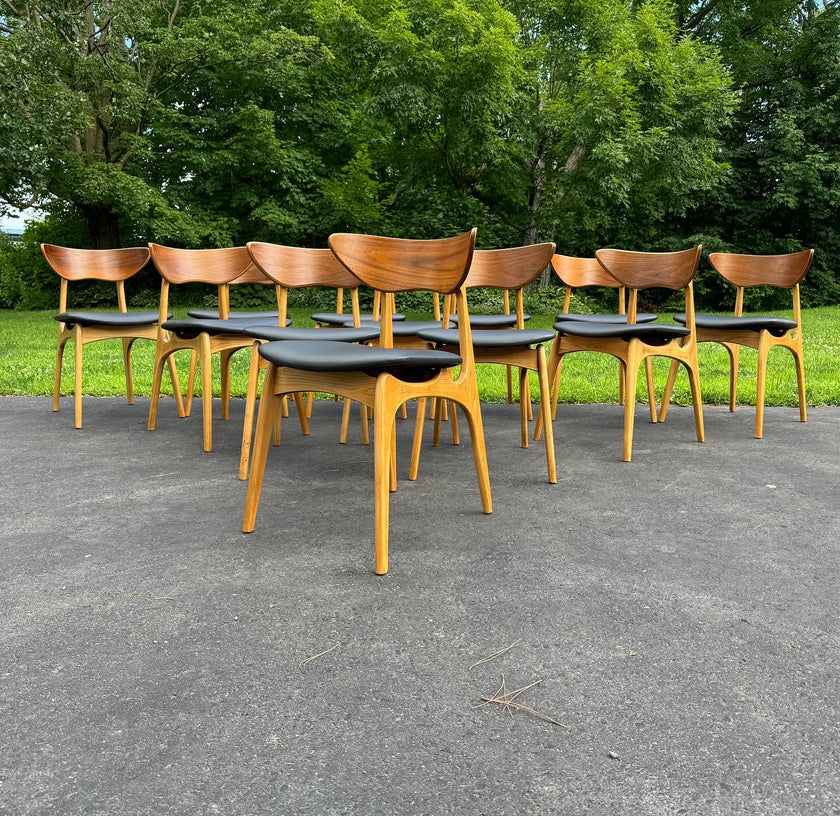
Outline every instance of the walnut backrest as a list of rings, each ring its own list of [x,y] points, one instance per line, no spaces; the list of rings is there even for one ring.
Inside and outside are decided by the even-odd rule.
[[[375,290],[389,293],[424,290],[450,294],[458,292],[467,277],[474,250],[476,232],[476,228],[453,238],[418,240],[345,233],[335,233],[329,237],[329,246],[343,266],[357,278]]]
[[[792,288],[800,282],[812,265],[815,250],[811,249],[795,253],[776,255],[753,255],[729,253],[710,253],[709,258],[710,265],[724,278],[737,287],[748,287],[766,285],[783,288]]]
[[[256,266],[274,283],[287,288],[298,288],[312,286],[322,286],[340,289],[354,289],[360,285],[360,281],[345,268],[338,260],[330,248],[324,249],[292,247],[262,242],[248,242],[247,249]]]
[[[677,290],[686,288],[695,275],[703,247],[699,245],[691,249],[673,252],[644,252],[615,249],[600,249],[596,251],[596,258],[610,275],[620,284],[632,290],[636,290],[651,287],[659,287]]]
[[[64,280],[73,281],[92,279],[113,282],[125,281],[141,270],[149,262],[150,252],[147,247],[90,250],[64,247],[50,244],[41,244],[41,251],[50,267]]]
[[[220,285],[250,281],[237,280],[253,265],[246,247],[199,249],[185,249],[168,247],[150,242],[149,248],[153,262],[164,280],[172,284],[180,284],[193,282]],[[259,280],[256,282],[269,283],[271,281]]]
[[[469,288],[481,287],[513,290],[520,289],[535,280],[549,263],[556,247],[552,242],[531,245],[491,250],[475,250],[465,284]]]
[[[556,275],[561,282],[570,288],[593,287],[619,288],[621,284],[605,270],[597,258],[572,257],[559,254],[554,254],[551,260],[552,267]]]

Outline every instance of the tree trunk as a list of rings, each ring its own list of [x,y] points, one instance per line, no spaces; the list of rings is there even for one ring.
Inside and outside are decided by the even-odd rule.
[[[99,205],[80,206],[82,216],[86,219],[91,248],[96,249],[111,249],[120,247],[119,230],[119,215]]]

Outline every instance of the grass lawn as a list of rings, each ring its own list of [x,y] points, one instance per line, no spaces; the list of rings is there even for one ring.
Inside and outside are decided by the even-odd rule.
[[[0,395],[51,395],[52,389],[57,329],[52,312],[0,311]],[[807,398],[811,405],[840,405],[840,306],[803,310]],[[616,402],[618,391],[618,363],[607,355],[578,353],[565,357],[560,393],[561,402]],[[84,394],[97,396],[123,395],[125,390],[119,342],[102,342],[84,347]],[[728,403],[728,355],[722,347],[709,343],[700,345],[701,384],[705,403]],[[773,349],[770,354],[766,390],[766,405],[796,405],[796,383],[792,355],[785,349]],[[150,395],[154,344],[140,339],[134,346],[133,361],[136,394],[144,396]],[[498,366],[479,366],[481,399],[492,403],[506,400],[505,369]],[[745,348],[740,353],[738,403],[753,404],[756,390],[755,352]],[[245,395],[249,355],[244,351],[233,356],[232,388],[235,396]],[[73,353],[71,341],[65,351],[61,394],[73,393]],[[687,378],[681,370],[674,391],[675,402],[690,403]],[[654,359],[657,385],[661,390],[671,361]],[[534,316],[528,326],[535,328],[551,327],[554,315]],[[188,355],[184,351],[175,355],[182,381],[186,382]],[[290,310],[294,325],[310,325],[307,310]],[[646,400],[644,379],[640,376],[638,399]],[[167,375],[163,382],[164,393],[172,393]],[[427,315],[408,315],[412,319],[428,319]],[[790,312],[777,312],[779,316],[790,316]],[[533,374],[533,390],[536,394],[536,380]]]

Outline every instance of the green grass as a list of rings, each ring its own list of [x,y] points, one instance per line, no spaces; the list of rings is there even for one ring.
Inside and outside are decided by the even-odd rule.
[[[51,396],[54,371],[57,328],[52,312],[0,311],[0,395]],[[825,307],[803,311],[807,398],[811,405],[840,405],[840,307]],[[578,353],[565,358],[559,399],[565,403],[616,402],[618,393],[618,363],[607,355]],[[84,347],[84,394],[98,396],[117,396],[125,393],[119,342],[99,342]],[[700,344],[701,383],[704,403],[728,403],[728,356],[723,348],[714,344]],[[766,404],[775,406],[796,405],[797,396],[793,358],[786,349],[773,349],[769,357]],[[146,396],[150,395],[154,342],[140,340],[134,345],[133,362],[136,394]],[[499,366],[479,366],[481,398],[491,403],[506,400],[505,370]],[[740,353],[738,403],[753,404],[756,390],[755,351],[744,348]],[[248,352],[240,352],[233,356],[232,387],[235,395],[244,397],[248,370]],[[70,342],[65,352],[62,381],[62,395],[73,393],[73,350]],[[674,391],[675,402],[690,403],[687,378],[681,370]],[[658,389],[663,385],[670,361],[656,358],[654,367]],[[551,327],[554,315],[534,316],[528,326],[535,328]],[[186,383],[188,354],[180,351],[176,356],[182,383]],[[295,325],[309,325],[308,310],[290,310]],[[646,399],[644,380],[641,376],[638,399]],[[171,394],[171,388],[165,375],[162,390]],[[413,319],[429,319],[424,315],[408,315]],[[532,374],[532,393],[536,393],[536,380]],[[790,312],[777,312],[778,316],[790,316]],[[218,369],[214,379],[218,389]]]

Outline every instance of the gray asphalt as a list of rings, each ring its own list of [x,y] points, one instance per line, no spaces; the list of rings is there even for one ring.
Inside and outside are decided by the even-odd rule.
[[[555,424],[559,485],[547,484],[542,446],[519,449],[516,407],[488,405],[484,411],[495,513],[481,514],[469,445],[424,448],[419,481],[407,482],[403,456],[392,504],[390,574],[373,575],[372,457],[353,429],[349,445],[337,445],[337,404],[318,402],[307,439],[287,420],[281,447],[271,452],[256,532],[240,533],[245,486],[236,479],[241,402],[229,422],[215,421],[215,452],[202,453],[200,412],[178,420],[171,400],[162,404],[157,431],[145,431],[147,401],[85,399],[85,429],[73,430],[70,400],[54,415],[46,398],[0,398],[2,454],[2,641],[0,709],[0,814],[840,814],[838,746],[840,409],[813,409],[803,425],[795,409],[768,409],[764,440],[754,440],[752,409],[706,408],[707,443],[695,443],[690,410],[673,408],[665,425],[651,425],[639,407],[633,463],[620,462],[622,415],[618,406],[561,406]],[[514,698],[533,713],[481,700],[540,681]],[[407,451],[411,422],[399,426],[400,450]],[[478,666],[477,661],[515,643],[520,644]]]

